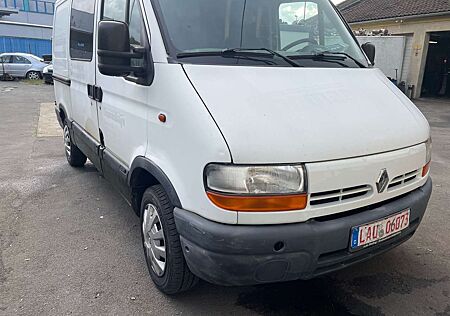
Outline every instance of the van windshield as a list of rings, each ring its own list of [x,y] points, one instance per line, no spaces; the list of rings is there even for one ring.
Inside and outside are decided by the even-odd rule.
[[[362,51],[331,3],[327,0],[292,1],[288,0],[153,0],[163,30],[166,45],[172,57],[180,62],[208,64],[228,64],[298,67],[367,67],[368,63]]]

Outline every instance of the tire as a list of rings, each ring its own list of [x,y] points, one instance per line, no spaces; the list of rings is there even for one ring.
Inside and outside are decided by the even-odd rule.
[[[33,80],[37,80],[41,79],[41,76],[39,72],[35,71],[29,71],[26,76],[28,78],[26,79]]]
[[[64,122],[63,136],[64,138],[65,152],[67,160],[70,166],[75,167],[82,167],[86,164],[87,158],[76,145],[72,142],[71,138],[71,134],[66,119]]]
[[[156,185],[149,188],[144,192],[141,207],[141,234],[145,257],[148,269],[153,282],[160,291],[166,294],[171,295],[186,291],[194,287],[198,282],[198,278],[190,271],[184,258],[179,235],[176,228],[173,212],[174,208],[169,199],[165,191],[161,185]]]

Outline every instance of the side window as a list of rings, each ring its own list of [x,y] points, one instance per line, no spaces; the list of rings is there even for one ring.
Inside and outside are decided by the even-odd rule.
[[[130,40],[130,44],[136,46],[145,46],[145,38],[146,34],[144,30],[143,19],[139,3],[139,0],[131,0],[130,3],[129,24]],[[132,59],[131,63],[133,67],[134,66],[143,66],[145,62],[143,57],[140,59]]]
[[[301,1],[297,2],[282,3],[279,8],[280,38],[280,48],[283,48],[295,42],[299,42],[299,44],[292,47],[292,50],[299,50],[313,43],[319,44],[319,26],[318,5],[314,2]]]
[[[136,45],[143,46],[144,43],[142,38],[144,33],[143,30],[144,29],[143,24],[143,20],[138,0],[131,0],[130,3],[129,23],[130,39],[130,45]]]
[[[0,62],[5,63],[10,63],[10,57],[12,56],[7,55],[5,56],[0,57]]]
[[[105,0],[103,4],[103,7],[102,20],[112,20],[126,22],[127,17],[126,16],[126,10],[127,0]]]
[[[71,13],[70,40],[70,55],[72,59],[79,59],[88,61],[92,61],[93,51],[93,40],[94,18],[95,1],[91,0],[73,0]]]
[[[104,0],[103,7],[102,20],[110,20],[121,21],[127,23],[129,27],[130,41],[131,46],[145,46],[145,39],[146,35],[139,0]],[[131,60],[132,66],[140,66],[144,65],[144,58]]]
[[[25,57],[19,56],[13,56],[13,62],[11,63],[18,64],[31,64],[31,62],[27,59]]]

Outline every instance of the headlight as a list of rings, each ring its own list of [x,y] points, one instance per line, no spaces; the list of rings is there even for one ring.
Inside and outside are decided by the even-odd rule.
[[[210,164],[205,169],[205,185],[208,196],[213,203],[220,207],[228,210],[254,212],[280,211],[299,210],[305,208],[307,199],[306,190],[306,168],[302,165],[256,166],[242,166],[232,165]]]
[[[432,141],[431,136],[426,143],[426,163],[422,170],[422,177],[424,177],[428,175],[430,170],[432,154]]]
[[[272,195],[301,193],[305,193],[305,171],[303,166],[237,166],[213,164],[207,166],[206,171],[206,181],[207,189],[224,193],[232,194],[253,195],[271,194]]]
[[[431,162],[432,154],[432,141],[431,136],[426,143],[426,163],[427,163]]]

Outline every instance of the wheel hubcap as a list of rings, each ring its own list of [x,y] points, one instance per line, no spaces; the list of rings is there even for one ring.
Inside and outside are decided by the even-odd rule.
[[[37,73],[33,72],[30,72],[28,76],[30,80],[35,80],[39,79],[39,75]]]
[[[69,129],[67,125],[64,128],[64,135],[65,151],[67,156],[70,157],[71,153],[71,142]]]
[[[152,204],[147,204],[144,210],[142,227],[144,239],[144,247],[147,258],[150,261],[152,270],[159,276],[162,276],[164,274],[166,263],[166,245],[162,225],[156,207]]]

